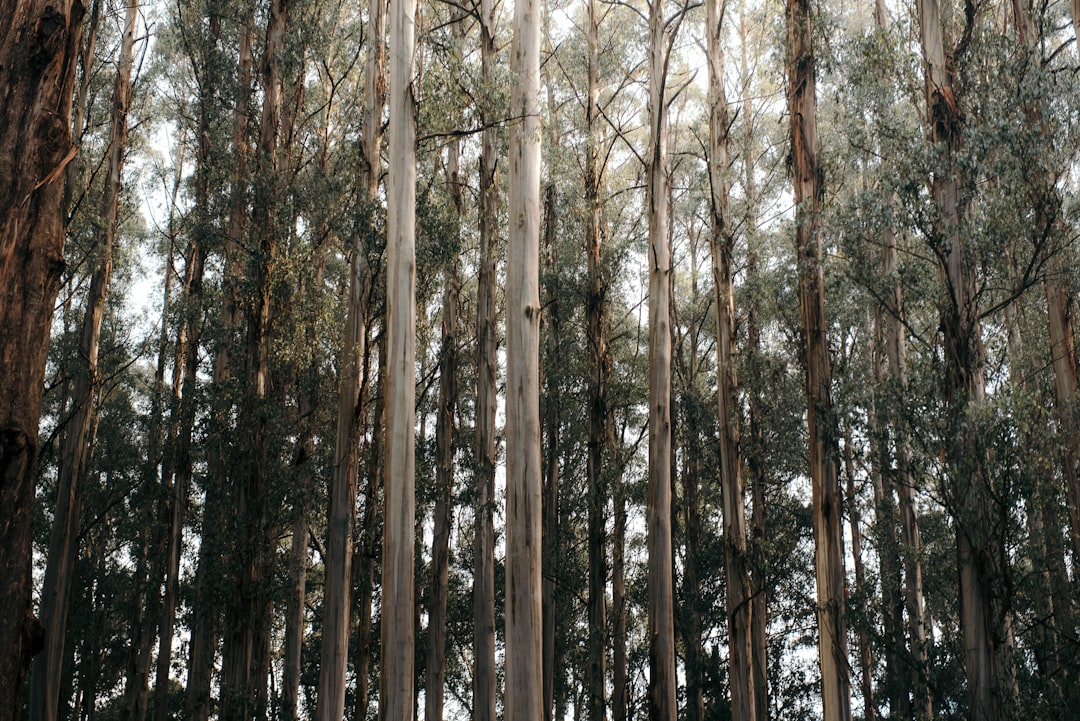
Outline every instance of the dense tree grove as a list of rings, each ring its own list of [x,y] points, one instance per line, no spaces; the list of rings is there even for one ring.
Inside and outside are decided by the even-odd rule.
[[[1080,3],[1076,0],[546,0],[174,0],[0,0],[0,721],[436,721],[1075,720],[1080,706],[1080,405],[1074,320],[1080,285]]]

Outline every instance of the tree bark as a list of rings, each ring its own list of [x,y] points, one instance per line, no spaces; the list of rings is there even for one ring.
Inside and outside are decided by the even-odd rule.
[[[862,521],[856,498],[854,453],[850,425],[844,427],[844,463],[850,532],[852,540],[852,553],[855,576],[855,593],[860,607],[859,611],[863,619],[856,632],[860,669],[860,688],[863,699],[863,718],[867,721],[875,721],[877,714],[873,683],[873,662],[869,628],[870,616],[866,599],[869,595],[866,578],[866,570],[862,552]],[[887,635],[885,643],[890,643]]]
[[[109,139],[106,154],[107,169],[102,198],[101,218],[102,238],[95,252],[94,267],[79,337],[78,355],[79,359],[71,402],[72,415],[63,435],[56,502],[40,605],[41,620],[45,631],[44,651],[35,660],[31,688],[30,717],[32,721],[55,721],[57,717],[64,650],[77,552],[77,539],[81,522],[81,486],[86,474],[91,452],[91,428],[96,413],[95,398],[98,392],[98,359],[100,335],[112,274],[123,164],[127,135],[127,115],[130,105],[135,23],[138,16],[138,4],[133,2],[127,8],[113,92]],[[139,623],[135,635],[145,631]],[[141,596],[135,600],[141,611]],[[143,698],[145,702],[145,680],[143,676]]]
[[[413,721],[414,689],[414,613],[415,455],[415,180],[415,127],[413,97],[415,0],[406,0],[390,5],[389,142],[387,273],[387,330],[385,522],[383,539],[380,713],[382,721]]]
[[[605,510],[608,496],[604,464],[608,438],[607,380],[611,365],[605,332],[605,309],[607,286],[601,260],[603,228],[601,195],[603,170],[600,155],[599,17],[596,0],[588,0],[587,44],[588,48],[586,125],[587,138],[585,176],[585,196],[589,214],[585,243],[589,282],[586,303],[590,373],[589,404],[589,429],[586,470],[588,493],[588,659],[589,721],[606,721],[606,597],[607,567]]]
[[[386,94],[387,53],[385,43],[387,15],[387,0],[369,0],[369,47],[366,62],[365,102],[366,114],[361,145],[362,167],[360,185],[366,196],[369,220],[366,238],[356,240],[352,250],[357,268],[350,267],[350,313],[357,302],[356,319],[347,319],[348,328],[355,322],[371,324],[372,305],[370,301],[373,271],[367,264],[367,243],[375,241],[377,232],[373,219],[379,199],[379,182],[381,173],[382,117]],[[379,540],[376,525],[379,488],[381,482],[379,450],[383,441],[381,399],[372,419],[369,467],[364,495],[364,512],[358,568],[357,631],[358,648],[367,649],[371,647],[372,627],[372,596],[375,574],[375,556]],[[354,662],[356,685],[354,720],[366,721],[369,703],[369,681],[370,653],[360,653]],[[358,337],[362,339],[363,352],[356,356],[363,359],[363,376],[360,383],[360,398],[359,418],[366,421],[371,372],[367,342],[370,332],[369,328],[362,328]],[[358,289],[354,298],[352,285],[357,274]],[[383,383],[385,376],[379,373],[379,384]],[[386,354],[380,351],[380,363]]]
[[[717,392],[725,567],[729,675],[732,718],[736,721],[756,721],[754,662],[752,638],[753,611],[745,517],[735,351],[736,320],[734,297],[734,236],[731,230],[728,181],[728,108],[724,88],[723,5],[721,0],[707,0],[706,12],[710,121],[709,164],[711,195],[711,248],[717,330]]]
[[[560,496],[561,408],[558,369],[559,338],[561,331],[561,318],[557,276],[558,260],[557,237],[558,214],[555,182],[549,180],[544,189],[542,242],[546,265],[542,325],[544,352],[542,372],[544,388],[542,408],[543,425],[542,494],[542,552],[543,578],[542,582],[543,668],[544,721],[552,721],[555,706],[562,701],[565,687],[565,675],[559,667],[563,634],[559,634],[557,583],[561,561],[562,544],[560,534]],[[549,85],[549,110],[554,108]]]
[[[955,158],[961,142],[961,125],[954,51],[946,55],[943,23],[937,0],[918,0],[917,9],[926,73],[928,139],[938,152],[939,162],[930,183],[935,212],[931,243],[937,257],[943,292],[940,311],[947,367],[946,398],[951,420],[946,451],[949,502],[955,518],[960,585],[960,609],[970,720],[993,721],[1010,717],[1017,700],[1017,692],[1009,601],[1004,583],[1007,570],[1004,543],[994,517],[993,495],[986,465],[986,451],[971,413],[985,402],[984,354],[974,278],[962,236],[961,171]]]
[[[474,537],[473,617],[474,631],[473,721],[496,721],[495,616],[493,504],[496,455],[495,431],[497,395],[496,320],[496,226],[499,205],[496,178],[497,145],[494,109],[482,102],[480,109],[482,124],[479,176],[478,225],[480,249],[477,308],[477,362],[474,469],[476,501]],[[481,83],[487,96],[492,86],[496,60],[494,33],[495,12],[493,0],[480,0],[480,18]]]
[[[443,302],[439,372],[438,413],[436,427],[436,499],[434,513],[427,663],[427,682],[425,688],[425,721],[442,721],[444,708],[447,609],[449,586],[449,544],[451,531],[454,472],[454,448],[455,416],[457,405],[457,321],[460,284],[456,259],[446,273]],[[459,175],[460,144],[455,140],[448,146],[447,179],[459,226],[465,210],[463,189]],[[455,26],[456,39],[460,42],[463,28],[460,19]]]
[[[270,370],[270,350],[273,316],[271,284],[276,268],[279,240],[276,219],[277,200],[274,193],[277,177],[282,80],[281,63],[284,54],[287,11],[285,0],[274,0],[270,3],[261,66],[262,98],[246,284],[247,294],[244,300],[246,334],[245,355],[245,388],[238,412],[238,426],[246,431],[239,449],[241,470],[232,498],[236,512],[237,546],[230,573],[237,592],[226,607],[226,634],[223,655],[221,694],[221,716],[224,721],[260,720],[266,717],[268,664],[272,599],[266,568],[273,531],[268,521],[267,488]]]
[[[671,334],[671,259],[668,230],[667,132],[665,94],[667,36],[665,31],[664,0],[651,0],[649,21],[649,106],[650,130],[648,158],[646,162],[649,242],[649,450],[646,518],[648,558],[647,583],[648,587],[649,685],[649,721],[675,721],[677,716],[675,662],[672,531]]]
[[[252,71],[252,20],[249,16],[240,25],[236,96],[232,117],[231,146],[234,168],[230,178],[229,210],[223,252],[225,264],[221,313],[225,336],[215,355],[212,374],[213,406],[210,419],[202,526],[198,566],[196,571],[194,615],[188,668],[186,707],[189,721],[206,721],[210,717],[212,681],[222,619],[224,562],[222,548],[222,526],[226,518],[223,508],[231,479],[226,460],[232,451],[230,418],[234,409],[231,390],[235,349],[235,336],[240,324],[240,240],[246,229],[246,184],[249,152],[247,130]],[[198,166],[196,170],[196,192],[204,195],[208,203],[211,172],[209,166],[214,152],[209,119],[214,104],[219,101],[212,75],[208,75],[200,102],[200,132],[198,142]],[[208,19],[209,37],[205,39],[207,50],[203,66],[207,73],[221,35],[221,15],[210,11]],[[202,213],[197,216],[201,232],[210,233],[211,219]]]
[[[166,484],[165,517],[169,520],[164,530],[164,586],[158,622],[158,651],[156,661],[153,706],[153,721],[166,721],[176,610],[179,594],[179,578],[183,524],[193,467],[191,455],[197,402],[196,397],[197,375],[201,333],[202,285],[207,249],[198,233],[194,233],[189,241],[181,297],[184,310],[175,342],[172,420],[170,426],[171,463],[167,454],[161,459],[162,481]],[[181,149],[170,205],[169,228],[170,236],[175,237],[175,213],[182,176],[183,154]],[[172,275],[171,260],[166,270],[168,287]],[[163,340],[167,327],[163,319]],[[151,453],[151,458],[156,459],[158,455]],[[167,300],[162,307],[168,308]]]
[[[614,618],[612,628],[612,721],[627,721],[628,694],[627,641],[627,621],[625,568],[626,502],[621,469],[615,476],[612,491],[614,511],[612,535],[612,599],[611,612]]]
[[[515,118],[510,130],[509,171],[509,244],[506,287],[507,359],[506,407],[506,614],[505,714],[507,721],[540,721],[543,717],[542,705],[541,522],[541,490],[539,387],[539,327],[541,311],[539,297],[540,186],[540,117],[539,100],[540,6],[537,0],[522,0],[515,4],[510,70],[516,78],[511,91],[510,117]]]
[[[806,375],[807,416],[815,546],[815,568],[823,714],[824,721],[851,721],[850,694],[844,601],[844,565],[841,499],[838,478],[838,437],[833,411],[825,313],[821,239],[816,227],[823,196],[819,163],[816,117],[815,72],[809,0],[787,0],[788,72],[788,101],[794,193],[802,341]]]
[[[746,315],[748,366],[747,421],[747,444],[741,447],[749,478],[751,498],[751,525],[749,549],[751,608],[750,615],[751,657],[756,721],[768,721],[769,715],[767,664],[767,611],[765,539],[766,530],[765,505],[766,474],[764,430],[762,425],[764,381],[762,377],[763,355],[761,344],[761,331],[757,308],[751,303]],[[747,50],[748,38],[746,3],[740,2],[739,26],[742,75],[741,99],[744,109],[740,114],[743,118],[746,139],[743,151],[743,180],[746,197],[746,213],[743,220],[747,236],[747,256],[746,269],[748,283],[753,286],[760,282],[758,259],[757,214],[757,190],[754,162],[755,158],[753,114],[753,96]]]

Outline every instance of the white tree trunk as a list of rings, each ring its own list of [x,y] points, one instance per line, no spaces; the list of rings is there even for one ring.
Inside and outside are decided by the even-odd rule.
[[[387,301],[386,464],[382,588],[382,679],[380,701],[382,721],[414,721],[414,545],[415,499],[414,495],[415,451],[415,132],[413,93],[415,0],[402,0],[390,5],[389,162],[388,190]]]
[[[649,446],[647,504],[646,512],[648,557],[648,630],[650,645],[649,721],[675,721],[677,713],[676,690],[673,585],[672,573],[671,478],[671,263],[668,232],[667,133],[665,108],[666,34],[664,28],[664,0],[653,0],[650,15],[650,143],[647,161],[647,203],[649,238]]]
[[[510,115],[515,120],[511,128],[509,167],[509,242],[506,289],[507,346],[506,421],[507,470],[506,531],[506,670],[505,710],[507,721],[540,721],[543,717],[542,691],[541,540],[541,484],[539,392],[539,319],[540,143],[539,92],[540,17],[542,6],[538,0],[519,0],[515,4],[511,69],[517,79],[512,92]]]

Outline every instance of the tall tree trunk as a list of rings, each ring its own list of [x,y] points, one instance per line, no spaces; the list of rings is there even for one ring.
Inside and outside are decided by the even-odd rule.
[[[454,437],[457,402],[457,322],[460,284],[456,259],[446,273],[443,302],[439,372],[438,413],[436,427],[436,498],[434,514],[427,664],[427,682],[425,688],[425,721],[442,721],[444,708],[447,608],[449,585],[450,542],[454,473]],[[448,147],[447,180],[459,226],[465,210],[465,201],[460,176],[460,143],[455,138]],[[462,20],[458,19],[454,28],[456,42],[462,43],[464,31]]]
[[[99,388],[98,359],[100,333],[111,280],[116,239],[123,164],[127,137],[127,116],[130,105],[135,26],[138,15],[138,3],[132,2],[127,8],[113,92],[109,139],[106,154],[107,167],[101,212],[102,238],[95,252],[94,267],[79,337],[78,356],[82,367],[77,367],[71,405],[73,410],[62,439],[57,495],[40,606],[41,620],[45,630],[45,648],[35,661],[31,689],[30,717],[32,721],[56,721],[68,618],[71,602],[71,583],[74,578],[81,510],[81,484],[85,478],[91,451],[91,428],[96,409],[94,400]],[[140,623],[135,636],[142,632]],[[136,602],[141,607],[141,596]]]
[[[378,353],[377,359],[372,357],[371,331],[374,326],[372,303],[368,300],[368,307],[364,362],[360,398],[363,417],[367,418],[367,408],[371,400],[371,388],[373,381],[378,387],[370,420],[372,427],[365,449],[366,476],[361,540],[354,552],[354,567],[357,571],[356,584],[358,588],[357,613],[357,648],[369,649],[377,645],[373,635],[372,611],[376,569],[382,529],[379,524],[380,493],[383,485],[385,454],[385,423],[386,334],[381,332],[374,346]],[[372,653],[360,653],[353,663],[356,679],[355,702],[353,710],[353,721],[367,721],[370,698],[370,666]]]
[[[671,320],[671,259],[668,230],[667,132],[665,94],[667,36],[665,31],[664,0],[652,0],[649,19],[649,42],[650,132],[648,157],[646,163],[649,243],[649,446],[647,505],[646,512],[648,559],[648,623],[650,676],[648,709],[650,721],[676,721],[676,693],[673,582],[672,517]]]
[[[960,585],[960,613],[968,688],[969,714],[972,721],[993,721],[1011,716],[1017,697],[1009,600],[1004,583],[1007,571],[1003,529],[998,528],[983,444],[972,412],[985,402],[984,356],[974,277],[963,241],[960,167],[955,158],[961,142],[961,125],[954,51],[946,56],[945,31],[937,0],[918,0],[917,7],[926,72],[928,138],[942,158],[930,181],[935,213],[931,244],[937,256],[942,285],[941,310],[945,357],[948,367],[946,391],[951,426],[947,446],[946,468],[949,479],[949,499],[955,517]],[[967,33],[975,18],[969,15]]]
[[[756,721],[768,721],[769,715],[767,664],[767,610],[765,540],[766,529],[765,502],[766,475],[764,430],[761,420],[764,412],[762,367],[764,359],[761,343],[761,329],[755,304],[751,303],[746,315],[748,367],[747,420],[749,448],[741,448],[750,480],[751,502],[750,583],[751,603],[751,670],[753,682]],[[740,26],[742,79],[741,100],[747,146],[743,150],[743,179],[746,198],[746,215],[743,221],[747,236],[747,281],[752,286],[759,282],[757,224],[757,192],[754,163],[754,132],[749,64],[747,54],[748,32],[745,2],[740,2]]]
[[[224,272],[221,315],[226,338],[215,354],[212,375],[212,406],[207,453],[207,468],[199,558],[196,573],[194,615],[186,689],[188,721],[208,721],[211,711],[211,689],[222,619],[224,562],[222,525],[227,517],[224,510],[231,474],[226,464],[232,450],[230,419],[234,411],[231,389],[235,351],[235,336],[240,324],[240,240],[246,229],[246,186],[249,150],[247,136],[248,108],[251,92],[252,64],[252,20],[249,16],[240,25],[236,97],[232,119],[230,152],[235,161],[230,181],[229,211],[223,251],[225,268]],[[200,127],[196,176],[196,199],[201,195],[206,202],[196,205],[199,234],[209,238],[213,220],[200,210],[209,206],[210,166],[214,151],[209,118],[217,98],[210,65],[220,39],[222,16],[211,11],[208,18],[209,34],[203,67],[209,72],[200,99]]]
[[[480,251],[477,308],[477,364],[475,430],[475,490],[476,498],[474,542],[473,610],[475,667],[473,671],[473,721],[496,721],[494,543],[493,509],[496,454],[495,432],[497,395],[496,320],[496,227],[499,205],[496,180],[497,144],[494,109],[482,102],[480,109],[482,124],[479,176],[478,218]],[[481,82],[486,98],[492,86],[496,60],[494,0],[480,0],[480,17]]]
[[[516,119],[511,127],[509,158],[509,244],[506,287],[507,359],[506,405],[506,615],[505,713],[507,721],[540,721],[543,717],[542,705],[541,534],[542,494],[540,448],[539,379],[539,327],[541,310],[539,296],[540,191],[540,115],[539,100],[540,6],[537,0],[522,0],[515,4],[511,70],[516,77],[511,93],[510,116]]]
[[[387,327],[385,522],[383,538],[380,713],[383,721],[414,721],[414,573],[415,502],[414,491],[415,463],[415,178],[415,128],[413,97],[415,0],[405,0],[390,6],[389,156],[387,238]]]
[[[558,258],[557,241],[558,218],[555,181],[549,181],[544,189],[542,243],[546,262],[542,325],[544,349],[543,364],[544,387],[542,414],[543,418],[542,501],[542,559],[543,569],[542,592],[542,616],[543,634],[542,647],[544,720],[551,721],[556,701],[561,702],[565,683],[565,673],[559,673],[563,634],[558,633],[557,581],[561,559],[559,471],[561,416],[560,391],[557,367],[561,319],[557,277]],[[549,86],[549,110],[553,108]]]
[[[245,388],[238,414],[238,425],[246,431],[240,450],[242,470],[234,491],[238,541],[231,579],[238,591],[226,610],[227,627],[222,670],[222,721],[260,720],[266,717],[268,662],[272,601],[267,574],[267,556],[273,532],[268,521],[266,482],[268,462],[268,403],[270,376],[270,348],[273,317],[271,283],[276,269],[278,242],[276,184],[282,87],[281,63],[284,53],[288,10],[284,0],[273,0],[270,5],[261,65],[262,103],[252,209],[251,238],[247,273],[245,373]]]
[[[614,479],[612,491],[614,513],[612,535],[612,614],[614,618],[612,628],[612,721],[627,721],[628,701],[627,611],[625,551],[626,523],[626,501],[622,478],[622,471],[619,470]]]
[[[608,436],[607,383],[611,362],[605,335],[605,297],[607,288],[601,261],[602,234],[602,170],[600,150],[599,18],[596,0],[589,0],[587,33],[588,56],[588,84],[586,114],[587,137],[585,177],[585,194],[589,217],[586,233],[586,256],[589,280],[586,304],[590,372],[589,405],[589,431],[587,453],[588,521],[588,659],[589,721],[606,721],[606,593],[607,569],[605,508],[608,496],[604,465]]]
[[[1072,298],[1060,282],[1048,278],[1044,285],[1048,314],[1051,357],[1054,371],[1056,405],[1060,432],[1067,437],[1063,445],[1062,458],[1072,544],[1073,572],[1074,585],[1080,577],[1080,450],[1080,427],[1077,423],[1077,364],[1074,342]]]
[[[910,470],[908,435],[901,415],[895,407],[895,400],[886,399],[886,432],[892,436],[895,471],[890,474],[883,473],[882,478],[890,477],[897,493],[905,583],[904,600],[907,616],[907,644],[913,663],[908,684],[915,712],[920,718],[930,720],[933,716],[933,704],[929,686],[929,652],[923,588],[922,547],[921,533],[915,507],[914,488]],[[895,233],[886,231],[883,252],[883,273],[894,281],[884,312],[886,366],[891,385],[903,398],[906,390],[906,341],[904,333],[902,292],[897,269],[897,243]]]
[[[293,522],[291,534],[289,584],[287,590],[287,604],[285,636],[283,690],[283,718],[287,721],[296,721],[300,718],[299,711],[299,692],[302,669],[302,650],[305,625],[304,618],[307,572],[309,527],[305,508],[295,509],[296,515]]]
[[[822,682],[823,718],[827,721],[849,721],[851,717],[844,596],[844,565],[841,499],[838,478],[838,438],[833,412],[825,314],[821,239],[816,227],[823,196],[819,163],[816,117],[815,72],[809,0],[787,0],[788,69],[788,100],[794,193],[802,341],[806,372],[807,420],[812,491],[819,654]]]
[[[707,0],[706,9],[710,120],[709,165],[711,193],[711,245],[717,329],[717,387],[719,436],[728,631],[729,681],[732,717],[736,721],[756,721],[754,662],[752,635],[753,612],[745,518],[735,352],[736,317],[734,299],[734,236],[731,230],[728,182],[728,107],[724,88],[723,5],[721,0]]]
[[[366,62],[365,97],[366,116],[360,149],[362,158],[361,187],[365,193],[369,221],[365,238],[357,238],[352,249],[353,259],[357,266],[350,274],[350,314],[355,309],[356,319],[347,318],[348,327],[357,322],[370,325],[372,312],[371,295],[373,273],[367,262],[367,244],[374,241],[377,231],[373,221],[379,198],[379,182],[381,173],[382,117],[386,94],[387,53],[385,43],[387,15],[387,0],[369,0],[369,47]],[[358,648],[370,649],[372,633],[372,599],[375,575],[375,555],[379,540],[376,525],[380,482],[378,450],[383,440],[381,403],[380,399],[372,421],[372,442],[368,449],[372,451],[364,494],[364,512],[358,568],[357,630]],[[370,653],[361,653],[354,661],[356,684],[354,720],[366,721],[369,703],[369,681]],[[366,421],[371,372],[370,351],[366,341],[371,329],[362,327],[359,336],[364,351],[356,356],[363,359],[358,412],[359,418]],[[358,285],[355,297],[352,285],[355,281]],[[380,365],[386,354],[380,352]],[[384,375],[379,373],[379,382],[383,383]]]
[[[201,331],[202,285],[207,249],[196,232],[189,240],[183,285],[181,291],[183,313],[175,344],[172,421],[170,425],[172,461],[161,458],[162,481],[166,484],[165,513],[168,523],[164,530],[164,586],[158,622],[158,651],[156,661],[153,706],[153,721],[166,721],[175,619],[179,593],[179,577],[183,523],[193,466],[191,455],[196,411],[196,390]],[[169,230],[171,238],[175,236],[175,214],[182,175],[182,151],[178,150],[179,160],[170,203]],[[171,261],[165,272],[172,278]],[[167,325],[163,322],[163,340]]]
[[[856,499],[854,450],[852,446],[852,435],[850,425],[844,427],[844,465],[850,529],[852,541],[852,553],[855,575],[855,592],[863,622],[859,624],[856,635],[859,655],[861,691],[863,699],[863,718],[867,721],[874,721],[877,717],[877,712],[873,684],[873,663],[870,639],[869,622],[870,617],[867,606],[869,592],[866,579],[866,570],[862,552],[862,520]],[[890,643],[887,635],[885,643]]]

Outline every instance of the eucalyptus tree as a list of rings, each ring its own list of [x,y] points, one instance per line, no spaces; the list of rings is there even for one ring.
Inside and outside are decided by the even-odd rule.
[[[362,232],[355,232],[348,247],[349,274],[342,368],[339,379],[333,480],[330,497],[323,618],[324,622],[320,653],[319,682],[316,715],[320,721],[342,718],[344,714],[348,644],[351,625],[355,511],[360,461],[361,422],[367,419],[364,377],[368,350],[366,323],[370,313],[371,270],[368,264],[367,240],[375,235],[372,223]],[[386,6],[384,0],[372,0],[369,6],[370,29],[364,94],[366,117],[360,146],[362,159],[359,183],[367,218],[373,218],[378,197],[381,156],[382,114],[385,103],[385,53],[384,42]],[[365,648],[370,640],[373,561],[368,552],[360,555],[357,628],[361,646]],[[356,664],[357,704],[366,714],[368,673],[367,653]],[[374,523],[366,523],[362,531],[365,546],[370,546]],[[365,509],[372,516],[375,488],[365,493]],[[323,160],[324,173],[329,174],[328,160]],[[328,218],[321,221],[329,231]]]
[[[724,5],[718,0],[706,2],[706,27],[709,91],[709,159],[711,243],[715,294],[719,439],[724,535],[725,574],[727,581],[726,599],[732,718],[738,720],[752,721],[756,718],[754,662],[751,632],[753,611],[745,520],[735,352],[736,315],[733,279],[735,262],[728,179],[730,122],[724,84]]]
[[[81,496],[91,450],[96,395],[101,391],[98,361],[102,323],[111,282],[122,184],[123,162],[127,148],[128,114],[131,102],[136,23],[139,15],[138,3],[133,2],[126,5],[124,25],[112,94],[112,109],[100,219],[102,234],[94,253],[93,270],[79,337],[78,358],[70,406],[72,415],[63,432],[57,495],[41,601],[41,620],[45,628],[45,646],[34,662],[30,710],[32,720],[54,721],[57,717],[73,572],[81,523]],[[128,695],[134,694],[140,701],[141,712],[145,713],[145,673],[149,663],[149,646],[137,637],[134,647],[146,651],[136,662],[136,678],[129,678]],[[135,635],[144,634],[140,624],[136,624]]]
[[[817,225],[824,194],[818,155],[818,142],[815,57],[812,42],[811,8],[809,0],[788,0],[786,15],[787,37],[787,92],[795,209],[795,237],[797,254],[801,344],[806,375],[808,440],[812,492],[819,658],[824,719],[828,721],[848,721],[851,717],[845,613],[845,587],[841,500],[838,475],[839,447],[831,393],[831,376],[824,302],[822,261],[823,245]]]
[[[648,222],[649,324],[649,445],[647,506],[649,655],[649,721],[675,721],[677,715],[675,661],[671,468],[672,464],[671,371],[671,309],[672,277],[670,239],[668,234],[667,101],[665,89],[669,49],[664,0],[651,0],[649,11],[649,142],[646,162],[646,207]]]
[[[389,174],[387,184],[387,338],[385,527],[383,539],[380,715],[386,721],[412,721],[414,698],[414,598],[415,440],[415,299],[416,147],[414,105],[412,87],[415,67],[414,30],[415,0],[405,0],[390,6],[389,65]]]
[[[6,610],[0,623],[0,647],[5,649],[0,665],[0,721],[18,718],[20,706],[18,699],[28,664],[43,640],[31,606],[31,551],[34,490],[38,461],[38,427],[51,322],[63,266],[64,228],[64,170],[78,152],[71,142],[72,100],[85,5],[76,0],[48,4],[7,0],[0,9],[6,25],[0,33],[0,91],[6,99],[0,119],[0,207],[5,219],[0,251],[0,386],[4,391],[0,407],[0,504],[5,510],[0,526],[0,597]]]
[[[986,401],[985,355],[972,252],[965,243],[963,189],[971,182],[959,161],[963,134],[960,110],[964,50],[976,30],[977,12],[966,13],[961,37],[953,40],[937,0],[920,0],[917,10],[925,72],[927,139],[934,154],[930,186],[933,203],[933,223],[928,240],[937,260],[941,282],[940,310],[947,375],[945,388],[950,438],[946,450],[948,493],[957,530],[960,617],[970,719],[986,721],[1008,717],[1016,701],[1017,690],[1013,650],[1012,613],[1002,585],[1006,575],[1003,530],[992,517],[994,501],[987,452],[974,416]]]
[[[506,389],[506,621],[505,714],[508,721],[540,721],[543,717],[542,684],[541,549],[541,487],[539,389],[539,326],[540,320],[539,275],[541,142],[539,92],[540,81],[541,9],[538,0],[515,2],[511,66],[514,76],[509,115],[515,119],[511,127],[509,158],[509,215],[506,299],[507,376]]]
[[[473,705],[474,721],[495,721],[497,680],[495,661],[495,544],[493,514],[496,455],[497,368],[496,297],[496,258],[498,209],[496,111],[492,102],[496,57],[494,0],[480,0],[478,21],[481,62],[481,102],[478,109],[482,126],[480,144],[477,217],[480,250],[477,287],[476,334],[476,359],[474,478],[476,503],[474,521],[473,616],[474,640]]]

